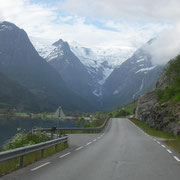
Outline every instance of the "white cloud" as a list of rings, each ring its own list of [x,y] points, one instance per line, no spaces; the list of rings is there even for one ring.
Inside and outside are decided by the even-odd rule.
[[[125,0],[64,0],[66,1],[61,1],[59,4],[59,8],[65,10],[70,11],[77,14],[81,14],[91,16],[95,16],[100,15],[103,17],[107,17],[107,18],[111,17],[118,18],[126,17],[130,17],[134,19],[138,19],[137,18],[145,20],[145,19],[150,20],[154,19],[157,20],[157,19],[164,20],[173,20],[175,21],[179,19],[180,15],[180,10],[179,12],[180,5],[180,1],[178,0]]]
[[[174,58],[176,55],[180,54],[180,38],[178,38],[180,34],[180,24],[177,24],[177,25],[170,29],[162,32],[153,42],[152,44],[145,47],[145,51],[146,50],[151,54],[152,58],[152,60],[153,64],[157,65],[166,64],[169,60]]]
[[[134,16],[136,13],[137,17],[141,16],[146,18],[149,16],[153,17],[157,16],[156,6],[151,4],[156,0],[149,1],[139,0],[141,1],[135,0],[132,1],[128,0],[92,0],[65,0],[63,4],[61,2],[61,11],[66,9],[68,12],[66,16],[60,15],[58,10],[56,4],[52,7],[41,3],[33,4],[28,0],[0,0],[0,15],[4,20],[12,22],[21,28],[22,28],[31,36],[56,40],[60,38],[67,40],[76,41],[87,46],[93,47],[95,46],[104,47],[133,48],[137,48],[161,31],[166,28],[169,28],[169,24],[150,21],[145,23],[135,23],[131,21],[122,21],[122,17],[117,21],[117,17],[125,16],[128,14]],[[101,17],[112,17],[107,19],[102,20],[102,23],[105,28],[100,27],[92,23],[87,24],[86,21],[88,17],[85,16],[88,14],[93,14],[94,16],[101,15]],[[162,1],[158,1],[155,3],[158,7]],[[164,11],[160,13],[158,17],[163,17]],[[151,11],[153,8],[155,16]],[[73,15],[71,12],[77,13]],[[116,16],[116,19],[111,18]],[[168,2],[167,0],[163,2]]]

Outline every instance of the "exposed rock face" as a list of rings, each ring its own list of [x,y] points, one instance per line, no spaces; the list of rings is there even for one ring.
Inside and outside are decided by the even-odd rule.
[[[158,80],[156,84],[156,89],[153,90],[153,91],[146,94],[140,96],[138,100],[135,116],[135,118],[140,120],[146,122],[148,125],[157,127],[158,129],[163,130],[174,133],[176,135],[180,135],[180,103],[173,104],[169,102],[167,102],[162,104],[158,104],[156,95],[157,89],[164,89],[168,84],[167,78],[165,76]]]

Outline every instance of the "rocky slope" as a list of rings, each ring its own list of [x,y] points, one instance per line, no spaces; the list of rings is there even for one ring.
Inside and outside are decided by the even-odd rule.
[[[156,84],[156,88],[154,90],[139,97],[136,110],[135,117],[136,118],[147,123],[148,125],[157,127],[158,129],[163,130],[174,133],[176,135],[180,135],[180,95],[179,97],[180,91],[180,80],[178,80],[180,76],[180,72],[177,65],[174,68],[171,73],[167,73],[158,80]],[[169,72],[169,70],[172,66],[171,67],[172,62],[178,62],[179,65],[180,63],[180,58],[177,58],[171,62],[169,67],[168,68],[167,72]],[[162,96],[164,93],[166,97],[170,97],[167,99],[163,99]],[[172,86],[173,88],[173,92],[172,94],[170,90]],[[175,88],[174,86],[175,83]]]

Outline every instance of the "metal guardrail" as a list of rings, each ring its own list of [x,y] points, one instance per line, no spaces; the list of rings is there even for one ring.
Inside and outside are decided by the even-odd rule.
[[[0,162],[1,162],[15,158],[18,158],[19,156],[19,164],[21,168],[23,165],[23,159],[24,155],[25,155],[38,151],[40,151],[41,157],[43,157],[44,149],[54,146],[57,147],[57,145],[63,143],[68,142],[68,136],[65,136],[60,138],[48,141],[33,145],[25,147],[23,147],[7,151],[1,152],[0,153]],[[98,131],[105,127],[105,126],[110,118],[107,118],[101,126],[92,128],[59,128],[56,130],[65,131]],[[43,128],[39,129],[34,129],[34,131],[50,131],[53,129],[51,128]]]
[[[19,164],[22,168],[23,164],[23,159],[24,155],[25,155],[38,151],[40,151],[41,157],[43,157],[44,149],[54,146],[55,146],[56,149],[57,145],[63,143],[68,142],[68,136],[64,136],[66,137],[63,137],[56,139],[48,141],[33,145],[25,147],[23,147],[7,151],[1,152],[0,153],[0,162],[8,160],[19,157]]]
[[[105,127],[105,126],[110,118],[106,118],[106,119],[102,125],[98,127],[88,128],[58,128],[54,130],[63,131],[88,131],[86,132],[91,131],[95,131],[95,132],[100,130]],[[39,129],[32,129],[35,131],[52,131],[52,128],[41,128]]]

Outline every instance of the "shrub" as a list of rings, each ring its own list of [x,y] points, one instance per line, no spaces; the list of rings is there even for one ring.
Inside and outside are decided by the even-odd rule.
[[[51,138],[46,134],[40,132],[32,134],[32,132],[27,132],[29,133],[19,133],[17,134],[13,137],[4,145],[3,144],[2,150],[4,151],[13,149],[26,146],[35,144],[50,140]]]

